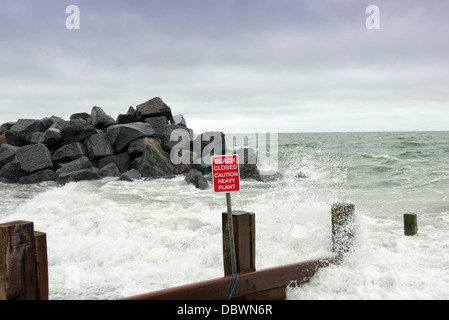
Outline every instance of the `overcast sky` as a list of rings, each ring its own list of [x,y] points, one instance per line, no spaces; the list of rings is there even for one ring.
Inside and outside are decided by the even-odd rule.
[[[68,119],[75,112],[90,112],[93,106],[100,106],[113,117],[154,97],[161,97],[174,113],[184,115],[188,125],[196,131],[252,129],[273,130],[284,132],[436,130],[449,130],[449,0],[231,0],[106,0],[0,0],[0,123],[25,118],[40,118],[55,115]],[[80,11],[80,29],[67,29],[66,22],[70,15],[65,11],[68,5],[77,5]],[[367,29],[366,20],[372,16],[365,11],[370,4],[379,7],[379,29]]]

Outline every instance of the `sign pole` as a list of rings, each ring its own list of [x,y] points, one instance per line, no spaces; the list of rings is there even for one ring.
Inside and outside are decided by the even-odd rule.
[[[231,195],[228,191],[226,194],[227,207],[228,217],[229,238],[229,239],[231,258],[232,275],[233,274],[238,274],[237,265],[235,247],[234,235],[233,224],[232,212],[231,201]]]
[[[232,274],[238,276],[238,272],[237,265],[233,223],[231,200],[231,196],[230,192],[240,191],[240,180],[238,155],[222,155],[220,156],[215,156],[211,157],[212,170],[214,190],[216,192],[226,192],[228,222],[229,234],[229,243],[231,258],[231,264]]]

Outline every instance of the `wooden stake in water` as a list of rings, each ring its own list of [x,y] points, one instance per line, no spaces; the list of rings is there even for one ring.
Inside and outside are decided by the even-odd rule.
[[[417,223],[417,215],[414,213],[405,213],[404,216],[404,235],[408,236],[412,236],[416,235],[418,230]]]
[[[233,223],[232,212],[231,199],[231,195],[228,191],[226,194],[227,207],[228,217],[229,238],[230,251],[231,255],[231,263],[232,271],[233,275],[238,273],[237,267],[236,256],[235,245],[234,236]]]

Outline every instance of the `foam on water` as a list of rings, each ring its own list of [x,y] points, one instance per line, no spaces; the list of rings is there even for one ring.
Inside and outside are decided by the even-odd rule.
[[[303,135],[281,136],[279,146],[280,171],[285,174],[283,180],[267,183],[248,180],[242,182],[241,192],[232,194],[233,210],[249,210],[256,214],[256,268],[261,269],[331,255],[330,207],[335,201],[355,202],[358,225],[354,247],[340,264],[321,269],[308,283],[288,290],[289,299],[449,299],[449,199],[446,191],[449,186],[449,169],[441,135],[399,134]],[[216,194],[210,189],[202,191],[186,184],[182,176],[172,179],[126,182],[111,178],[98,181],[71,183],[59,188],[49,183],[32,186],[0,185],[1,221],[28,220],[35,222],[35,229],[47,233],[51,299],[114,299],[174,286],[223,276],[222,257],[221,212],[226,211],[225,194]],[[418,235],[410,238],[403,235],[402,214],[409,211],[418,213]],[[436,150],[422,141],[439,144]],[[304,172],[307,179],[295,175]],[[403,155],[407,150],[415,155]]]

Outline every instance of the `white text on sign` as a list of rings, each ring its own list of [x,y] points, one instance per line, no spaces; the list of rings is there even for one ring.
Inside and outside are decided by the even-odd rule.
[[[238,161],[238,155],[225,155],[223,156],[216,156],[212,157],[212,171],[214,187],[214,192],[231,192],[240,190],[239,170]]]

